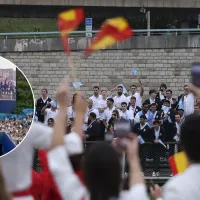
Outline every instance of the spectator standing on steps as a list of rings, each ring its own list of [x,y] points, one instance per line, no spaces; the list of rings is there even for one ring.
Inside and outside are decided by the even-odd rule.
[[[51,102],[51,100],[48,96],[48,92],[47,89],[42,89],[41,93],[41,97],[37,100],[36,109],[38,120],[39,121],[43,123],[44,121],[44,116],[41,112],[42,108],[47,105],[47,102]]]
[[[102,95],[99,95],[99,87],[97,86],[95,86],[93,87],[94,95],[89,98],[90,99],[93,101],[93,107],[94,109],[98,109],[99,107],[99,103],[102,98]]]
[[[55,122],[58,112],[56,102],[53,100],[50,101],[52,102],[47,102],[47,105],[42,108],[41,112],[45,117],[44,124],[47,125],[48,125],[48,120],[49,118],[53,118]],[[50,108],[47,107],[51,106],[50,107]]]
[[[117,96],[115,96],[113,100],[114,100],[114,105],[117,109],[121,109],[121,103],[124,102],[128,103],[127,97],[123,94],[123,87],[122,86],[118,86],[117,89]]]
[[[131,99],[131,97],[135,97],[136,99],[136,106],[140,107],[141,109],[142,105],[142,98],[144,93],[144,89],[142,85],[141,81],[139,78],[140,92],[137,92],[137,86],[135,85],[133,85],[129,88],[131,88],[131,95],[127,97],[128,103],[130,103]]]

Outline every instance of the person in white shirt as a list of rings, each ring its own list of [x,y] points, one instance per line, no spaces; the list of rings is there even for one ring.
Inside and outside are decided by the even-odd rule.
[[[138,139],[134,136],[130,139],[124,139],[122,143],[126,144],[128,158],[130,166],[130,190],[120,192],[121,178],[121,168],[118,154],[113,147],[105,143],[100,143],[92,146],[88,153],[85,156],[83,166],[84,164],[84,177],[86,181],[86,186],[84,186],[75,174],[70,163],[68,154],[65,150],[63,136],[65,133],[64,119],[65,115],[62,110],[66,108],[65,102],[65,98],[62,99],[62,96],[66,97],[64,87],[60,92],[60,93],[62,103],[59,103],[63,109],[59,110],[59,117],[55,126],[52,142],[52,147],[48,153],[48,164],[61,196],[62,200],[78,200],[82,199],[87,200],[103,200],[107,199],[118,198],[121,200],[135,199],[140,200],[148,200],[146,189],[143,177],[141,175],[140,163],[138,155]],[[75,121],[77,122],[75,128],[77,135],[81,136],[82,132],[81,127],[82,127],[83,117],[85,110],[84,103],[82,99],[78,97],[78,108]]]
[[[75,108],[74,107],[77,94],[78,93],[75,93],[72,98],[71,104],[72,105],[68,107],[67,111],[67,115],[68,119],[76,117],[75,116]]]
[[[103,122],[106,129],[108,128],[108,123],[112,116],[112,112],[116,109],[113,104],[114,104],[114,100],[112,98],[108,98],[107,101],[107,106],[109,107],[104,110]]]
[[[117,91],[118,95],[114,97],[113,101],[114,99],[114,105],[117,109],[121,109],[121,104],[122,102],[126,102],[128,105],[128,101],[127,98],[123,93],[123,87],[122,86],[118,86],[117,89]]]
[[[100,125],[100,131],[103,136],[105,132],[105,127],[103,122],[104,112],[107,107],[108,107],[107,104],[107,92],[106,90],[102,90],[101,92],[102,96],[102,98],[99,102],[99,106],[98,109],[99,113]]]
[[[101,121],[102,120],[104,111],[107,107],[107,91],[106,90],[102,90],[101,95],[102,93],[102,98],[99,102],[98,109],[100,117]]]
[[[47,102],[47,105],[42,108],[41,113],[44,114],[45,118],[44,123],[46,125],[48,125],[48,120],[49,118],[53,118],[55,121],[58,112],[56,102],[53,100],[50,101],[52,102]],[[50,105],[51,106],[50,108],[46,108]]]
[[[96,119],[99,119],[99,111],[98,110],[94,108],[93,104],[93,100],[92,99],[88,99],[87,103],[88,102],[87,116],[89,116],[90,113],[93,112],[96,114]]]
[[[99,105],[99,101],[102,99],[102,95],[99,95],[99,87],[97,86],[95,86],[93,87],[94,95],[89,98],[90,99],[93,101],[93,107],[96,109],[98,109]]]
[[[134,117],[131,111],[127,110],[127,103],[126,102],[122,102],[121,106],[121,110],[119,110],[120,117],[130,122],[131,123],[133,123]]]
[[[96,119],[99,120],[99,111],[93,107],[93,100],[92,99],[88,99],[87,101],[88,105],[87,111],[86,111],[84,119],[84,124],[85,122],[83,129],[85,132],[87,130],[88,124],[88,119],[91,112],[95,113],[96,115]]]
[[[187,157],[188,161],[188,167],[184,172],[177,175],[170,179],[164,186],[162,191],[162,193],[160,188],[156,185],[155,189],[151,188],[151,193],[154,198],[158,198],[162,196],[164,200],[188,200],[186,199],[195,200],[200,199],[200,181],[199,177],[200,171],[200,144],[199,146],[200,136],[199,132],[200,128],[200,116],[192,115],[187,117],[185,121],[182,125],[181,128],[181,133],[180,142]]]
[[[199,146],[200,136],[199,132],[200,128],[200,116],[189,116],[181,127],[181,143],[186,154],[189,162],[189,166],[187,170],[183,173],[176,176],[169,181],[168,181],[164,187],[163,194],[163,198],[166,200],[170,200],[174,199],[179,200],[188,199],[193,200],[200,199],[200,181],[199,177],[200,171],[200,144]]]
[[[184,112],[185,116],[187,116],[194,113],[195,98],[194,95],[190,90],[188,85],[185,85],[184,88],[185,94],[183,99],[184,107]]]
[[[137,86],[135,85],[133,85],[129,88],[131,88],[131,95],[127,97],[128,103],[130,103],[131,96],[132,97],[134,96],[136,99],[136,106],[140,107],[141,109],[142,105],[142,98],[144,93],[144,89],[142,85],[140,78],[139,80],[140,88],[140,92],[137,92]]]

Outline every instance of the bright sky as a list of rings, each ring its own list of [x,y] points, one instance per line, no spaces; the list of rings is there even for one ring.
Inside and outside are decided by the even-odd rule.
[[[0,56],[0,69],[14,69],[12,70],[16,71],[16,65],[13,64],[13,63],[6,59]]]

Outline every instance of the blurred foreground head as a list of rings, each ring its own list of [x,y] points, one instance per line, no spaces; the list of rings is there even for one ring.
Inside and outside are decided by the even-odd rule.
[[[91,200],[107,200],[112,197],[116,197],[118,196],[120,191],[121,175],[121,167],[119,157],[119,155],[114,149],[111,145],[102,142],[102,143],[95,144],[91,146],[85,156],[83,164],[83,169],[84,177],[86,184],[87,187],[91,195]]]
[[[181,126],[181,145],[183,146],[184,150],[187,155],[190,162],[193,163],[200,163],[200,115],[190,115]]]

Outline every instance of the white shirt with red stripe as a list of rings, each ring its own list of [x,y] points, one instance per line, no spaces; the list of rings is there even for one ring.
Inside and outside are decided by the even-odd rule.
[[[89,200],[90,198],[89,192],[79,179],[76,174],[75,174],[69,159],[68,158],[68,154],[64,146],[60,146],[55,148],[48,152],[48,160],[50,171],[51,171],[58,188],[63,200]],[[148,196],[147,195],[146,188],[144,184],[136,184],[131,187],[129,191],[124,191],[120,193],[119,200],[128,200],[132,199],[143,200],[149,200]]]

